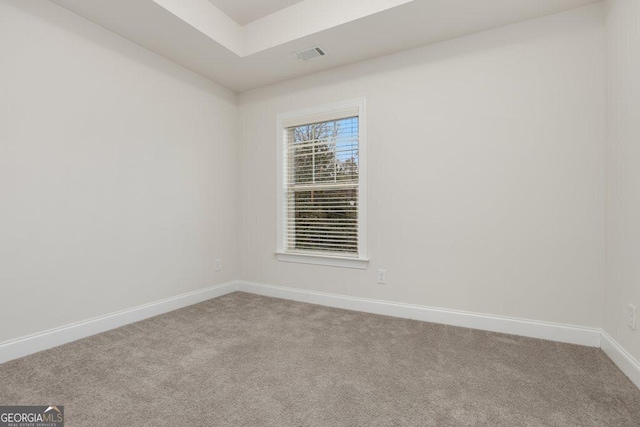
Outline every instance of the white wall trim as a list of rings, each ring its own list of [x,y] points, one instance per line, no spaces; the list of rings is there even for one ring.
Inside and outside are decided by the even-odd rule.
[[[340,267],[366,268],[368,263],[367,222],[367,192],[366,109],[366,97],[356,98],[279,113],[276,117],[276,206],[277,210],[276,215],[277,220],[276,229],[276,256],[279,261],[292,262]],[[307,254],[303,257],[299,256],[284,257],[278,254],[288,255],[285,234],[287,230],[286,200],[287,182],[286,168],[287,163],[285,145],[287,128],[294,123],[309,123],[351,116],[358,115],[359,122],[358,153],[359,160],[358,205],[358,253],[357,262],[331,262],[327,256]],[[294,252],[290,255],[299,255]],[[310,260],[315,256],[315,261]]]
[[[601,347],[605,353],[638,388],[640,388],[640,363],[616,341],[606,332],[602,330]]]
[[[294,253],[275,253],[277,260],[284,262],[291,262],[315,265],[319,265],[335,267],[362,269],[366,269],[369,263],[368,259],[357,258],[337,257],[317,255],[309,255],[301,253],[298,254]]]
[[[592,328],[492,315],[392,302],[289,288],[245,281],[238,281],[238,290],[259,295],[310,303],[339,308],[377,314],[482,330],[509,334],[593,347],[600,347],[601,330],[597,328]]]
[[[146,304],[71,324],[12,340],[0,343],[0,363],[2,363],[97,334],[158,315],[231,293],[238,290],[237,281],[232,281]]]
[[[246,281],[232,281],[102,316],[0,343],[0,363],[2,363],[87,337],[214,298],[238,291],[259,295],[376,314],[509,334],[593,347],[600,347],[633,383],[640,388],[640,363],[609,335],[600,329],[469,312],[378,300],[290,288]]]

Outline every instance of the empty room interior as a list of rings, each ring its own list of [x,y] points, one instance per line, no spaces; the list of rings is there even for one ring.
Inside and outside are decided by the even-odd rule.
[[[640,426],[640,125],[640,0],[0,0],[0,426]]]

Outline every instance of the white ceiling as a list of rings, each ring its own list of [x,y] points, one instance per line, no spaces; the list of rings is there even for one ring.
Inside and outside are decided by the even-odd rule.
[[[281,10],[294,4],[299,3],[304,0],[208,0],[215,6],[240,25],[244,26],[249,23],[268,15]]]
[[[535,18],[598,2],[597,0],[304,0],[243,26],[236,22],[210,2],[219,0],[50,0],[136,43],[237,92],[243,91],[369,59]],[[298,62],[290,53],[320,44],[329,55],[307,63]],[[222,0],[230,4],[240,0]],[[246,0],[246,5],[258,0]],[[279,2],[268,0],[272,6]]]

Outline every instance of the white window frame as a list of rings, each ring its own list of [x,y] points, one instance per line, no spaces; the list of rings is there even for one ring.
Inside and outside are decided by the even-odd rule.
[[[279,261],[349,268],[366,269],[369,261],[367,254],[367,190],[366,185],[367,169],[366,146],[366,98],[363,97],[277,114],[277,166],[277,246],[275,255]],[[302,125],[339,118],[342,110],[358,110],[359,136],[358,144],[359,164],[358,187],[358,257],[348,256],[298,253],[288,252],[286,248],[285,235],[287,218],[285,214],[286,200],[286,191],[284,179],[284,145],[286,141],[287,123],[298,122]]]

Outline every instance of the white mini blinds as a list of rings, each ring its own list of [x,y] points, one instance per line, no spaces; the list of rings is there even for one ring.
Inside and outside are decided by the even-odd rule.
[[[361,258],[361,170],[360,143],[360,109],[354,105],[341,108],[285,118],[281,123],[283,133],[282,150],[282,199],[280,205],[282,211],[281,252],[292,254]]]

